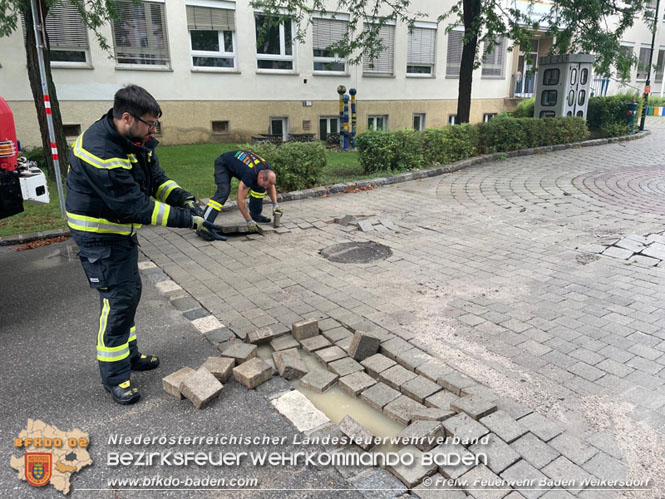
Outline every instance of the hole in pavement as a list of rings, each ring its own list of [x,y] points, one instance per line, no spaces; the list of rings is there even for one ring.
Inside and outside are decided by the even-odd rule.
[[[320,250],[320,254],[325,258],[333,262],[340,263],[368,263],[388,258],[392,255],[392,250],[387,246],[371,241],[364,242],[349,242],[332,245]]]

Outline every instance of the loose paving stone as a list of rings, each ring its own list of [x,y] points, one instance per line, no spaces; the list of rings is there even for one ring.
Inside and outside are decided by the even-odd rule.
[[[625,260],[629,258],[633,255],[634,251],[619,248],[612,246],[605,250],[602,254],[614,258]]]
[[[496,404],[480,397],[472,396],[465,396],[452,403],[451,404],[451,409],[456,411],[465,413],[477,421],[486,416],[496,411]]]
[[[533,413],[533,410],[526,406],[518,402],[511,398],[505,397],[500,397],[497,401],[497,409],[506,412],[510,416],[516,420],[519,420],[525,416]]]
[[[437,468],[436,464],[423,465],[423,453],[413,446],[406,446],[397,453],[400,455],[408,455],[413,456],[414,462],[409,466],[399,463],[393,466],[387,466],[387,469],[391,472],[408,487],[412,488],[422,482],[424,478],[434,474]]]
[[[313,369],[300,379],[302,385],[308,388],[321,393],[326,391],[336,383],[338,379],[338,375],[332,373],[326,370],[320,369]]]
[[[453,411],[440,409],[438,408],[426,408],[413,412],[411,416],[411,422],[420,421],[437,421],[441,422],[457,414]]]
[[[518,462],[500,474],[501,478],[509,482],[515,482],[514,488],[518,490],[524,496],[529,499],[535,499],[541,496],[545,491],[537,485],[543,480],[547,480],[546,476],[524,460],[519,460]]]
[[[375,379],[363,372],[356,372],[339,378],[339,384],[342,389],[353,396],[358,396],[358,394],[377,383]]]
[[[183,312],[195,309],[200,307],[199,303],[195,300],[189,296],[177,298],[171,300],[171,304],[178,310]]]
[[[204,309],[200,308],[198,308],[184,313],[183,316],[187,319],[191,321],[205,317],[209,316],[210,312]]]
[[[433,357],[430,355],[417,348],[409,350],[396,354],[395,360],[409,370],[414,371],[420,366],[424,364],[433,360]]]
[[[301,357],[298,349],[293,349],[283,350],[275,352],[272,355],[276,367],[280,375],[287,380],[292,380],[301,378],[308,373],[308,369]]]
[[[322,335],[318,335],[313,337],[302,340],[300,343],[305,351],[312,353],[323,348],[327,347],[332,346],[329,340]]]
[[[235,337],[234,333],[226,327],[222,327],[205,333],[205,337],[212,343],[217,344],[228,341]]]
[[[559,456],[558,452],[531,433],[527,433],[512,443],[510,447],[518,453],[531,464],[536,468],[541,469]]]
[[[584,482],[591,480],[594,478],[593,476],[563,456],[559,456],[559,457],[543,468],[541,471],[553,480],[560,481],[566,480],[574,482],[574,485],[570,486],[571,489],[584,488]]]
[[[376,384],[362,392],[360,398],[372,407],[381,412],[387,404],[401,396],[400,392],[381,382],[377,382]]]
[[[377,337],[365,332],[360,331],[356,331],[351,342],[348,352],[349,352],[350,357],[357,361],[362,361],[378,353],[380,345],[380,339]]]
[[[575,496],[564,490],[560,490],[554,489],[546,492],[541,498],[544,499],[574,499]],[[611,494],[602,498],[604,499],[610,499]],[[585,496],[579,495],[577,497],[583,497]],[[607,492],[605,491],[597,491],[600,492]],[[510,499],[508,496],[506,499]],[[524,496],[519,496],[522,497]]]
[[[348,354],[351,344],[352,340],[352,336],[348,336],[350,337],[343,338],[343,339],[336,342],[335,345],[339,347],[343,350]]]
[[[437,383],[442,386],[447,390],[457,395],[461,395],[462,390],[477,384],[475,381],[457,372],[453,371],[452,373],[445,374],[437,379]]]
[[[577,465],[582,465],[591,459],[598,451],[596,448],[579,439],[568,432],[564,432],[549,442],[550,446]]]
[[[206,369],[217,378],[220,382],[225,383],[229,378],[231,376],[232,370],[235,364],[235,360],[231,358],[221,357],[210,357],[200,366]]]
[[[270,400],[285,393],[289,392],[293,389],[290,383],[279,376],[273,376],[271,379],[260,385],[254,389],[259,393],[260,393]]]
[[[382,354],[396,361],[397,361],[396,356],[398,354],[414,348],[411,344],[401,338],[394,338],[382,343],[380,349]]]
[[[206,368],[200,368],[181,379],[180,391],[185,397],[190,400],[197,409],[202,409],[211,403],[214,399],[218,397],[222,390],[223,386]]]
[[[330,363],[343,358],[346,357],[346,353],[342,349],[337,346],[327,347],[323,349],[315,351],[314,355],[326,365]]]
[[[475,444],[469,447],[469,450],[473,452],[476,456],[484,453],[487,457],[487,466],[495,473],[499,474],[520,459],[520,455],[501,439],[494,434],[490,434],[487,438],[488,442]]]
[[[234,359],[237,365],[257,356],[257,345],[249,344],[238,341],[231,341],[218,347],[223,357],[228,357]]]
[[[319,334],[318,320],[314,319],[307,319],[300,321],[292,323],[292,334],[294,338],[300,341],[317,335]]]
[[[262,344],[267,343],[284,333],[277,334],[271,327],[264,327],[251,332],[247,336],[246,341],[253,344]]]
[[[487,427],[492,432],[499,436],[504,442],[511,443],[528,432],[528,429],[523,426],[517,421],[505,412],[501,410],[497,410],[497,411],[480,419],[480,423]]]
[[[437,360],[433,360],[425,363],[417,367],[415,371],[417,374],[422,375],[435,382],[441,377],[446,374],[453,372],[453,370],[449,367]]]
[[[327,330],[322,333],[330,342],[334,343],[348,337],[352,337],[352,333],[347,329],[343,327],[339,327]]]
[[[433,395],[430,396],[425,399],[425,406],[432,408],[437,408],[445,410],[451,410],[451,404],[457,401],[460,397],[449,391],[442,390]]]
[[[624,249],[629,250],[634,253],[638,253],[644,249],[645,245],[640,242],[630,239],[624,238],[615,243],[616,247]]]
[[[501,485],[501,479],[488,468],[481,464],[476,466],[459,478],[469,484],[466,488],[470,489],[475,499],[501,499],[506,495],[505,486]]]
[[[416,447],[423,452],[429,451],[436,446],[441,444],[445,436],[445,431],[440,422],[434,421],[417,421],[410,424],[396,436],[402,445],[411,445]]]
[[[273,368],[261,359],[255,357],[241,364],[233,369],[233,375],[235,380],[246,387],[252,389],[269,380],[272,378]]]
[[[368,451],[375,445],[374,441],[376,436],[349,415],[346,415],[339,424],[339,427],[343,434],[349,437],[354,444],[366,451]]]
[[[405,425],[406,425],[410,422],[412,413],[425,408],[425,407],[407,396],[401,395],[384,406],[383,413],[389,417]]]
[[[351,484],[358,489],[361,494],[368,499],[389,499],[395,497],[400,497],[408,491],[405,485],[388,471],[384,469],[374,468],[362,472],[347,479]]]
[[[354,360],[350,357],[345,357],[345,358],[329,363],[328,368],[337,375],[341,377],[346,376],[355,372],[364,371],[363,366]]]
[[[446,478],[454,480],[458,478],[475,466],[475,458],[474,454],[458,443],[446,442],[432,449],[429,454],[440,456],[440,462],[445,464],[439,465],[439,470]]]
[[[339,322],[334,319],[330,318],[325,318],[327,319],[320,320],[318,326],[319,324],[319,327],[320,331],[324,332],[328,330],[336,328],[342,326]]]
[[[442,390],[442,388],[436,383],[422,376],[417,376],[401,385],[400,391],[410,397],[422,404],[424,404],[426,398]]]
[[[305,395],[295,389],[272,400],[271,404],[301,432],[307,432],[330,422],[329,418],[321,411],[314,406]]]
[[[610,480],[621,480],[625,479],[627,472],[626,465],[603,452],[598,452],[595,456],[582,466],[583,469],[601,479]]]
[[[184,397],[180,391],[180,387],[183,379],[191,375],[195,371],[189,367],[184,367],[164,377],[162,380],[163,389],[169,394],[179,399],[183,399]]]
[[[528,430],[542,440],[547,442],[563,432],[562,428],[556,423],[537,413],[532,413],[520,419],[519,420],[520,424],[524,425]]]
[[[298,341],[290,335],[285,335],[287,336],[282,336],[271,340],[270,345],[274,351],[287,350],[287,349],[296,348],[300,345]]]
[[[401,386],[408,381],[417,377],[418,375],[400,365],[396,365],[387,369],[380,373],[379,379],[397,390],[401,390]]]
[[[442,423],[448,435],[452,437],[457,437],[464,444],[480,438],[489,433],[489,430],[485,427],[465,414],[459,414],[446,420]]]
[[[447,482],[447,478],[438,473],[434,475],[433,474],[431,483],[425,484],[424,482],[411,490],[412,494],[421,499],[466,499],[469,497],[466,493],[459,489],[451,489],[449,484]]]
[[[395,361],[381,354],[376,354],[362,361],[361,360],[361,364],[371,376],[378,379],[380,374],[380,373],[393,366],[397,364]]]
[[[665,260],[665,244],[653,243],[646,248],[642,251],[643,255],[655,258],[662,260]]]

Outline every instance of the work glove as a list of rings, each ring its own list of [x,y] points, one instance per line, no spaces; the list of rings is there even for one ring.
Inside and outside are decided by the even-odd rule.
[[[204,215],[203,214],[198,205],[194,196],[193,196],[186,198],[184,201],[183,206],[191,211],[193,215],[200,216]]]
[[[191,223],[190,227],[198,232],[203,232],[209,235],[215,240],[227,241],[227,237],[223,236],[218,232],[222,230],[222,227],[216,225],[204,219],[202,216],[192,215],[191,219]]]
[[[247,219],[247,226],[250,233],[258,233],[259,229],[258,225],[253,219],[249,219],[248,221]]]
[[[283,211],[276,202],[274,205],[273,203],[273,216],[277,214],[278,214],[281,216],[283,215]]]

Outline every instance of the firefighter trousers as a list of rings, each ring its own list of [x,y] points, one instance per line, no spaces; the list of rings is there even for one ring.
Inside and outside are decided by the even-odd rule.
[[[215,162],[214,179],[217,186],[217,191],[208,202],[204,214],[204,218],[209,222],[213,223],[227,200],[230,192],[231,182],[233,176],[220,157]],[[266,194],[266,190],[262,188],[258,187],[255,189],[250,188],[249,197],[249,213],[252,218],[261,214],[263,207],[263,200]]]
[[[80,245],[80,258],[91,287],[98,291],[100,299],[100,314],[97,331],[97,356],[102,382],[108,385],[117,385],[130,379],[131,362],[139,357],[136,335],[135,314],[141,296],[142,286],[138,266],[138,245],[135,240],[130,244],[85,247]]]

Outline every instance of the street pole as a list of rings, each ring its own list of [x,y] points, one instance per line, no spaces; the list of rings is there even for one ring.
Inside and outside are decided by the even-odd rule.
[[[43,52],[45,45],[45,41],[43,35],[40,12],[37,6],[37,0],[31,0],[31,6],[37,51],[39,70],[46,116],[52,157],[56,179],[57,190],[59,198],[61,213],[64,219],[66,216],[65,201],[60,170],[58,152],[51,111],[51,106],[46,79],[46,73]]]
[[[649,59],[649,64],[643,97],[644,97],[644,102],[642,114],[639,127],[640,131],[644,130],[646,115],[646,109],[650,92],[650,82],[654,50],[655,46],[657,29],[659,17],[658,14],[660,0],[657,0],[652,32],[652,41]]]

